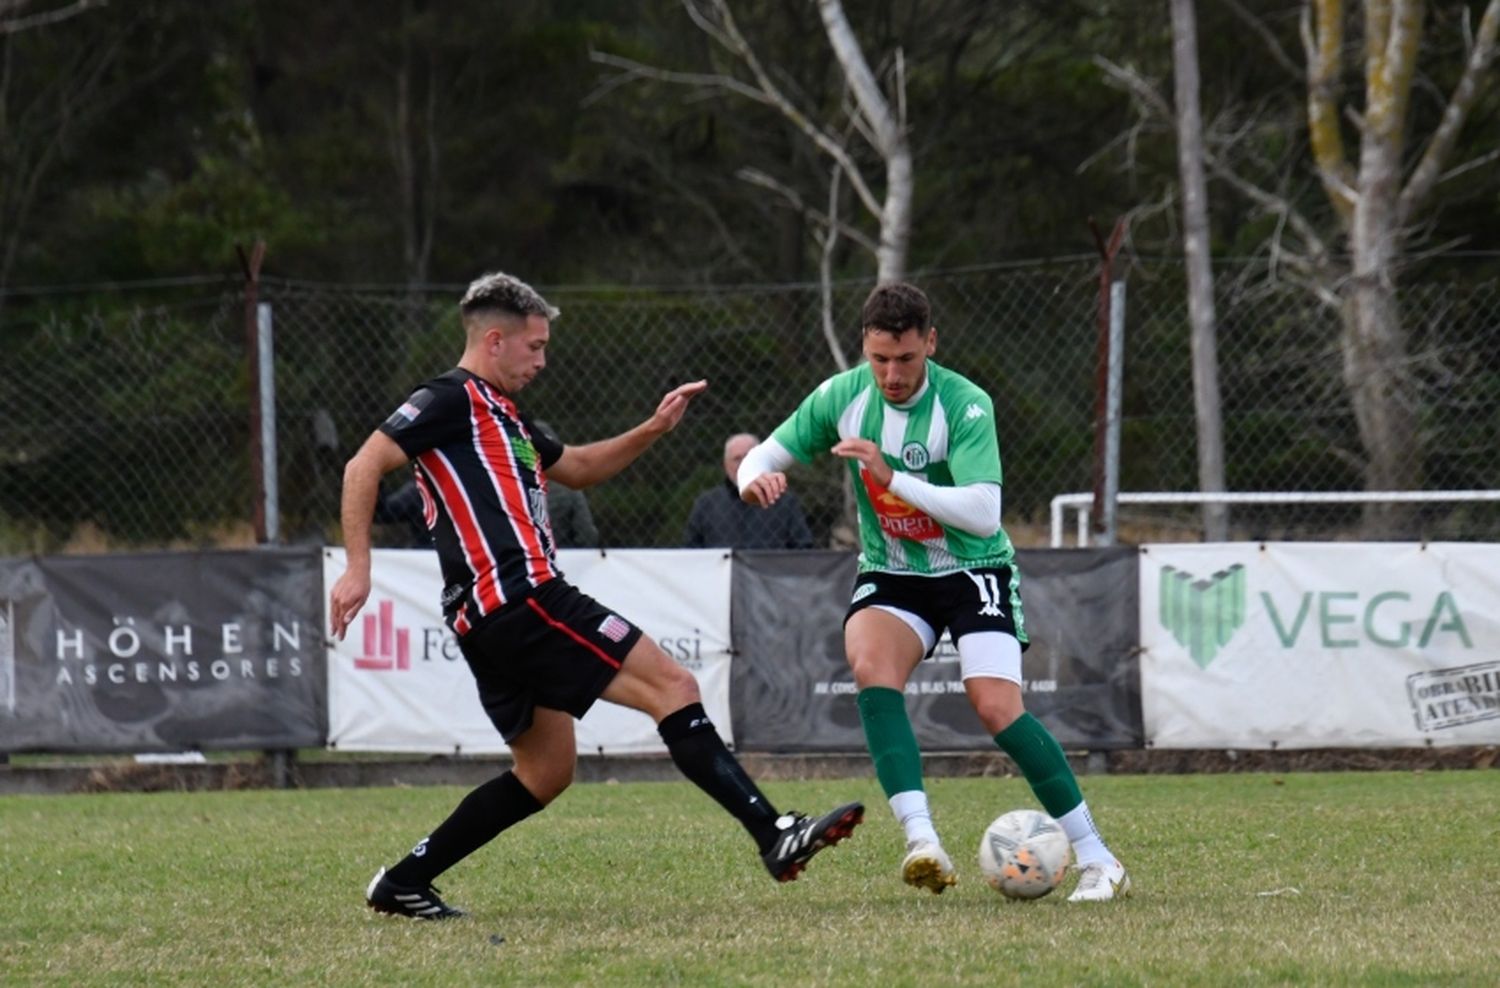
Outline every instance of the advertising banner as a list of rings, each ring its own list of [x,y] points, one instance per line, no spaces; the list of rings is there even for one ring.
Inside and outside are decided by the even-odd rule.
[[[443,586],[436,554],[428,549],[373,551],[371,596],[344,639],[329,650],[329,744],[347,750],[446,753],[502,753],[508,750],[480,705],[474,680],[452,634],[443,622],[439,602]],[[730,559],[724,550],[623,550],[563,549],[556,558],[568,581],[638,626],[698,679],[705,708],[726,740],[731,740],[729,616]],[[577,724],[579,754],[660,753],[666,751],[649,716],[602,700]],[[330,587],[344,569],[344,550],[324,549],[325,581]]]
[[[734,578],[733,631],[738,649],[733,695],[739,744],[749,751],[863,751],[864,737],[856,702],[857,689],[844,656],[842,626],[856,572],[856,556],[842,552],[737,552]],[[1131,747],[1141,744],[1136,636],[1136,551],[1130,547],[1088,550],[1040,550],[1020,552],[1021,593],[1031,647],[1022,656],[1026,707],[1043,721],[1065,746],[1097,749]],[[919,741],[926,750],[989,750],[995,746],[966,699],[956,648],[945,634],[930,658],[919,665],[907,685],[907,707]]]
[[[0,751],[150,752],[190,749],[272,749],[323,745],[326,727],[325,673],[320,562],[317,549],[271,549],[0,560]]]
[[[1142,548],[1140,605],[1142,705],[1148,743],[1171,748],[1364,747],[1493,744],[1500,741],[1500,546],[1478,544],[1253,544],[1151,545]]]

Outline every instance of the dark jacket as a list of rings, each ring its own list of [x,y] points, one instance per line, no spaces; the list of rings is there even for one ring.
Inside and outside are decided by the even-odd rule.
[[[595,547],[599,545],[599,534],[584,493],[553,481],[549,481],[547,499],[550,522],[557,547]]]
[[[723,547],[749,549],[796,549],[813,547],[813,537],[795,493],[788,491],[768,510],[745,503],[740,497],[736,486],[726,479],[724,483],[699,495],[692,508],[684,535],[684,545],[691,547]]]

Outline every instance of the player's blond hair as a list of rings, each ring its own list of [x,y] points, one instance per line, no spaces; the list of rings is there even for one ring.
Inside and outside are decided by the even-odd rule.
[[[459,304],[461,314],[467,326],[473,316],[485,314],[500,314],[523,319],[534,315],[555,321],[560,315],[560,310],[550,304],[530,285],[511,275],[501,272],[492,272],[475,279],[468,287]]]

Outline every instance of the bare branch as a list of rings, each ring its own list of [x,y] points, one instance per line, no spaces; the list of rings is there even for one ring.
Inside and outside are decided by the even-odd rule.
[[[865,208],[878,218],[882,212],[882,207],[868,186],[857,165],[849,155],[845,146],[806,116],[784,95],[763,67],[753,49],[740,32],[726,0],[711,0],[719,15],[729,50],[743,61],[753,74],[760,89],[770,103],[788,120],[841,166]],[[691,15],[696,13],[696,6],[689,0],[683,0]]]
[[[741,168],[735,173],[735,177],[750,184],[775,192],[800,213],[816,221],[825,228],[835,227],[839,233],[854,241],[874,254],[878,247],[877,242],[861,231],[847,224],[832,213],[826,214],[808,205],[797,191],[764,172],[753,168]]]
[[[833,316],[832,283],[832,259],[838,240],[840,225],[838,218],[839,208],[841,169],[835,166],[830,169],[828,215],[828,225],[821,238],[820,275],[822,322],[824,337],[836,366],[842,371],[849,370],[849,361],[840,344]]]
[[[1445,172],[1437,179],[1438,183],[1445,182],[1462,174],[1486,165],[1500,157],[1500,149],[1496,150],[1480,156]]]
[[[0,36],[19,33],[23,31],[46,26],[70,19],[92,8],[104,6],[109,0],[76,0],[67,6],[51,10],[0,21]],[[0,13],[9,14],[14,11],[19,13],[30,0],[9,0],[0,9]]]
[[[1233,13],[1259,36],[1273,59],[1290,75],[1299,81],[1305,78],[1305,70],[1291,58],[1270,29],[1261,18],[1252,13],[1237,0],[1223,0]]]
[[[641,79],[647,79],[681,85],[729,91],[764,105],[774,105],[774,101],[764,92],[729,75],[673,71],[646,65],[624,57],[590,49],[590,61],[624,70],[622,75],[611,77],[584,98],[583,105],[591,105],[616,88]]]
[[[1343,26],[1342,19],[1343,4],[1339,0],[1316,0],[1304,8],[1299,28],[1308,65],[1307,83],[1308,131],[1315,162],[1327,196],[1345,225],[1351,221],[1356,198],[1353,170],[1347,157],[1340,128],[1338,105],[1338,82],[1342,69]],[[1316,7],[1318,20],[1314,26],[1312,11]]]
[[[1478,95],[1481,77],[1485,74],[1495,54],[1497,33],[1500,29],[1500,0],[1489,0],[1463,72],[1445,109],[1440,124],[1430,139],[1417,167],[1401,193],[1398,206],[1398,220],[1404,225],[1417,208],[1421,206],[1436,184],[1446,176],[1441,173]]]
[[[1173,108],[1157,90],[1155,86],[1143,78],[1134,70],[1121,66],[1107,58],[1096,54],[1092,59],[1095,65],[1101,68],[1113,79],[1134,95],[1158,117],[1168,122],[1176,117]]]

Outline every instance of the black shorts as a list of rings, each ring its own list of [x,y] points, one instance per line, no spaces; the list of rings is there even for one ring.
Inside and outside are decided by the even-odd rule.
[[[603,693],[643,631],[560,578],[543,583],[530,597],[506,605],[459,640],[460,648],[476,680],[482,706],[507,743],[531,727],[535,706],[560,710],[580,719]]]
[[[960,571],[940,576],[924,576],[873,571],[857,574],[845,623],[858,611],[878,604],[916,615],[931,627],[937,641],[947,629],[955,643],[965,634],[987,631],[1002,632],[1017,639],[1023,651],[1028,647],[1018,576],[1011,567],[986,567]]]

